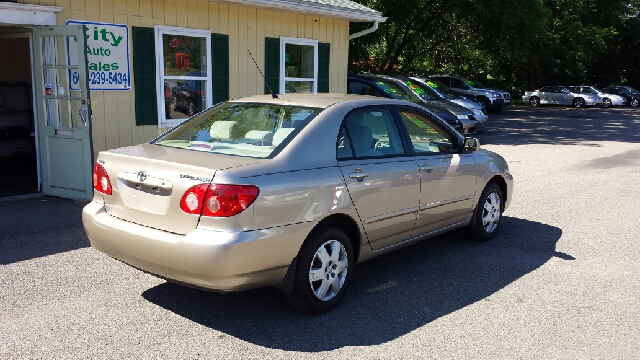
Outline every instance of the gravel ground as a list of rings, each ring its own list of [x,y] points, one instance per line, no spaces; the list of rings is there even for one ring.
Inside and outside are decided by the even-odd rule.
[[[504,215],[500,234],[490,243],[473,243],[458,231],[432,239],[360,265],[345,301],[331,313],[314,317],[295,312],[284,301],[277,290],[269,288],[224,295],[185,288],[137,271],[90,248],[80,221],[81,207],[68,200],[46,197],[0,202],[0,359],[45,358],[222,358],[226,359],[303,358],[397,359],[422,358],[639,359],[640,355],[640,250],[638,242],[640,211],[640,111],[633,109],[543,109],[513,108],[491,116],[487,127],[477,135],[486,149],[496,151],[507,159],[515,180],[513,203]]]

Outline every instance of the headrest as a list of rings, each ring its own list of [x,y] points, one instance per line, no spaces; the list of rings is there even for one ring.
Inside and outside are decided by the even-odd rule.
[[[216,139],[231,139],[234,132],[238,124],[236,121],[217,121],[212,124],[210,130],[210,134],[211,138]]]

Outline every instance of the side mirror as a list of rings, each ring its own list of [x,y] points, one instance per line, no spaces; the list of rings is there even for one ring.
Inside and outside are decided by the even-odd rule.
[[[476,138],[466,137],[464,138],[463,147],[463,152],[472,152],[480,149],[480,140]]]

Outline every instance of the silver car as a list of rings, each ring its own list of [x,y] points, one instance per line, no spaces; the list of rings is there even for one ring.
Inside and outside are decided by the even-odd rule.
[[[330,310],[342,299],[353,277],[356,264],[455,228],[466,227],[474,240],[487,241],[495,235],[501,225],[501,216],[512,198],[513,180],[505,160],[497,154],[480,149],[477,139],[464,137],[422,107],[406,101],[356,95],[332,94],[288,94],[277,97],[257,96],[228,101],[195,116],[149,143],[101,152],[94,167],[94,198],[83,210],[83,225],[93,247],[134,267],[174,282],[225,292],[264,286],[281,286],[290,302],[305,311],[318,313]]]
[[[572,91],[588,94],[593,94],[597,95],[602,98],[602,107],[607,108],[615,106],[623,106],[627,104],[627,101],[625,97],[618,95],[605,92],[599,89],[592,86],[572,86],[568,88]]]
[[[538,90],[526,92],[521,99],[525,102],[527,102],[534,107],[541,105],[561,105],[572,106],[576,108],[581,108],[585,106],[591,106],[602,105],[602,98],[596,94],[590,94],[573,91],[566,87],[562,86],[545,86]]]

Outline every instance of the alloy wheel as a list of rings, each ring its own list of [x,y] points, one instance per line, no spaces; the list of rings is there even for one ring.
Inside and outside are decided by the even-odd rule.
[[[638,107],[640,105],[640,101],[639,100],[634,98],[634,99],[631,100],[630,105],[633,107]]]
[[[312,291],[318,300],[324,301],[328,301],[335,297],[342,288],[347,277],[348,263],[348,255],[343,245],[338,240],[328,240],[317,249],[312,259],[309,272],[309,281]]]
[[[603,101],[603,105],[601,105],[605,108],[607,108],[611,107],[612,104],[610,99],[604,99]]]
[[[495,192],[491,192],[487,197],[484,204],[482,214],[482,225],[484,229],[487,233],[492,233],[497,227],[500,219],[501,213],[501,203],[499,195]]]

